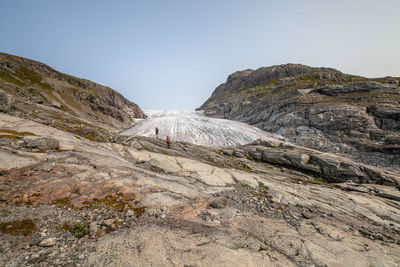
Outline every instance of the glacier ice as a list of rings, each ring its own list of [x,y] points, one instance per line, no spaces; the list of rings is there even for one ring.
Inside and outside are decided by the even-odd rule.
[[[131,136],[137,136],[156,137],[155,132],[156,127],[160,129],[159,137],[165,139],[167,135],[171,137],[171,141],[181,141],[200,145],[216,147],[241,145],[250,143],[258,139],[273,141],[286,140],[281,136],[263,131],[253,126],[240,122],[230,120],[205,117],[201,111],[174,111],[152,110],[146,110],[147,119],[136,119],[134,123],[127,129],[121,132],[122,135]]]

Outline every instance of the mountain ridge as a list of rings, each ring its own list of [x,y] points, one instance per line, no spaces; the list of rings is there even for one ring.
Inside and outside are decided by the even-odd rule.
[[[228,91],[232,91],[239,90],[252,87],[272,80],[281,78],[286,77],[290,77],[302,74],[308,74],[320,72],[321,73],[333,73],[339,75],[344,75],[339,71],[333,68],[315,67],[311,67],[306,65],[300,64],[286,63],[288,64],[275,65],[268,67],[260,67],[255,70],[249,69],[238,71],[228,75],[226,82],[218,86],[214,91],[209,99],[200,107],[195,110],[202,110],[206,106],[208,102],[213,96],[217,96],[219,92]]]
[[[111,88],[85,79],[81,79],[58,71],[42,63],[28,59],[3,53],[0,53],[0,89],[9,95],[14,102],[10,113],[15,114],[24,114],[40,122],[44,122],[56,127],[62,127],[76,133],[95,138],[102,141],[106,134],[101,134],[102,129],[117,131],[129,126],[135,118],[145,118],[144,113],[137,104],[133,103]],[[83,132],[90,131],[90,127],[81,126],[89,124],[100,130],[90,133]]]
[[[400,91],[400,78],[387,77],[383,78],[367,78],[343,73],[334,69],[326,68],[314,68],[297,64],[286,64],[278,66],[260,68],[256,70],[247,70],[230,75],[225,83],[218,86],[207,101],[196,110],[204,110],[204,114],[208,116],[236,120],[248,123],[266,131],[279,134],[287,138],[293,143],[322,151],[349,155],[354,159],[378,166],[400,166]]]

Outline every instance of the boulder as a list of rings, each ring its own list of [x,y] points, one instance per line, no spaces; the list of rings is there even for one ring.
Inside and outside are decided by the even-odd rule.
[[[219,199],[212,201],[208,206],[208,207],[218,209],[222,209],[226,206],[227,202],[225,199]]]
[[[59,109],[61,108],[61,105],[58,101],[52,100],[51,103],[52,106]]]
[[[56,245],[57,241],[58,240],[54,237],[50,237],[52,238],[48,238],[41,241],[39,245],[42,247],[51,247],[55,245]]]
[[[0,90],[0,112],[4,112],[6,113],[10,111],[11,107],[11,100],[9,96],[4,92]]]
[[[255,156],[261,153],[261,157],[257,158],[257,161],[265,162],[271,164],[281,166],[311,174],[317,177],[321,177],[330,182],[340,182],[351,181],[359,183],[372,183],[388,185],[392,185],[398,187],[400,186],[400,176],[396,174],[371,166],[356,162],[347,158],[333,155],[329,153],[322,153],[315,150],[301,148],[296,146],[284,145],[276,147],[269,147],[267,142],[266,146],[262,146],[260,141],[257,145],[249,145],[238,148],[236,152],[240,154],[249,154]]]
[[[108,220],[104,220],[103,224],[107,226],[111,226],[114,222],[114,219],[106,219]]]
[[[59,141],[53,138],[45,137],[41,138],[40,138],[29,141],[27,141],[29,142],[25,145],[30,148],[35,148],[41,150],[53,150],[58,148],[59,146]]]

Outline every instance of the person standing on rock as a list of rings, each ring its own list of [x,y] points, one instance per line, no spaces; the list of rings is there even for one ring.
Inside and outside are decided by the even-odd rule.
[[[156,138],[158,139],[159,134],[159,130],[157,126],[155,129]]]
[[[170,138],[168,135],[166,138],[167,147],[169,150],[170,146]]]

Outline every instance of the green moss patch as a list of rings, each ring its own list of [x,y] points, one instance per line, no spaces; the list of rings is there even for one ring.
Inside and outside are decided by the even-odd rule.
[[[4,233],[15,235],[23,234],[24,236],[31,235],[35,230],[35,223],[33,220],[29,219],[24,219],[19,221],[20,220],[15,221],[7,222],[0,223],[0,231]]]
[[[131,208],[132,206],[129,202],[133,200],[133,198],[125,196],[121,194],[111,194],[99,199],[96,198],[90,201],[83,202],[84,208],[92,209],[107,208],[105,209],[110,210],[112,209],[117,211],[121,211],[125,209],[127,207]]]
[[[50,203],[52,204],[59,205],[57,206],[64,207],[73,207],[73,205],[71,203],[71,198],[61,198],[59,199],[55,199]]]
[[[56,122],[51,124],[52,127],[59,129],[63,131],[69,132],[89,140],[91,141],[100,142],[100,143],[108,141],[105,132],[107,131],[99,128],[90,128],[83,125],[76,125],[67,124],[59,122]]]
[[[0,70],[0,79],[4,80],[5,81],[16,85],[21,87],[24,86],[25,86],[25,84],[17,79],[16,79],[11,75],[12,74],[3,70]]]
[[[30,81],[30,83],[35,84],[42,88],[43,89],[49,90],[53,90],[53,88],[48,84],[44,82],[42,82],[42,75],[35,71],[30,69],[23,66],[20,66],[15,70],[15,74],[17,78],[22,79],[20,80]]]
[[[24,136],[36,136],[36,134],[29,132],[21,132],[10,130],[4,129],[0,129],[0,133],[13,134],[13,135]]]
[[[135,213],[137,218],[141,217],[143,215],[147,208],[146,206],[144,206],[140,207],[132,208],[132,209]]]
[[[5,139],[18,140],[22,138],[20,136],[10,135],[1,135],[0,133],[0,139]]]
[[[315,178],[314,181],[318,183],[326,183],[327,181],[323,178]]]
[[[258,190],[252,192],[253,197],[256,197],[258,201],[268,202],[272,202],[272,197],[268,192],[269,188],[262,183],[260,182],[258,182]]]
[[[305,185],[311,184],[328,184],[328,181],[325,179],[320,177],[316,177],[307,179],[302,179],[298,177],[290,177],[290,180],[293,182],[297,183],[301,183]]]
[[[103,208],[120,212],[123,211],[131,210],[135,212],[137,218],[143,215],[143,214],[147,208],[146,206],[138,207],[134,207],[132,203],[133,201],[135,205],[139,202],[132,200],[134,199],[128,196],[124,196],[120,193],[116,194],[110,194],[102,198],[98,199],[94,199],[90,201],[83,202],[83,207],[81,208],[91,209],[91,210]]]
[[[203,155],[202,155],[205,162],[209,163],[212,165],[222,168],[226,168],[228,167],[233,168],[238,170],[249,171],[251,170],[251,168],[245,164],[244,164],[241,162],[233,160],[215,160],[214,158]]]
[[[258,182],[258,187],[263,190],[268,190],[268,187],[263,184],[262,182]]]
[[[80,238],[84,237],[85,236],[90,234],[90,229],[88,223],[75,223],[70,229],[71,232],[75,237]]]
[[[255,161],[254,157],[250,156],[251,155],[246,155],[246,157],[248,160]]]
[[[90,230],[89,225],[87,222],[81,223],[76,223],[73,225],[68,224],[70,223],[65,222],[62,226],[56,227],[60,230],[63,231],[67,231],[72,233],[75,237],[80,238],[81,238],[90,234]]]
[[[252,98],[250,97],[255,97],[258,99],[263,99],[270,96],[294,90],[308,88],[316,86],[322,86],[332,84],[348,84],[354,82],[360,82],[370,80],[366,78],[353,75],[347,75],[341,76],[341,74],[335,75],[335,73],[329,72],[319,72],[315,73],[300,75],[287,79],[286,77],[272,80],[266,82],[255,86],[239,90],[237,93],[238,98],[242,100]],[[326,78],[328,73],[330,75],[334,74],[334,78]]]

